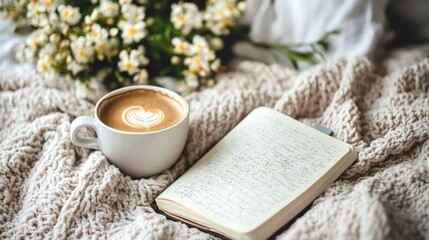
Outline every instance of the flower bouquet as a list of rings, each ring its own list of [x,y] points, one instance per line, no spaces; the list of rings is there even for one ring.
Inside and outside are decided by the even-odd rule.
[[[190,1],[185,2],[162,0],[155,1],[137,0],[79,0],[75,1],[61,0],[18,0],[14,1],[3,1],[0,10],[3,14],[20,24],[30,25],[34,29],[25,43],[18,48],[17,57],[20,61],[34,62],[38,72],[47,75],[62,75],[85,84],[95,81],[101,81],[110,89],[133,84],[146,84],[163,85],[160,79],[168,77],[177,81],[176,91],[183,92],[196,90],[215,83],[214,75],[224,69],[222,64],[231,54],[231,45],[238,40],[248,40],[247,27],[238,24],[245,7],[244,2],[237,0],[224,0]],[[274,46],[289,56],[293,62],[313,59],[314,52],[297,52],[286,46]],[[326,39],[317,44],[321,46],[327,45]],[[257,46],[266,48],[270,45],[260,44]]]

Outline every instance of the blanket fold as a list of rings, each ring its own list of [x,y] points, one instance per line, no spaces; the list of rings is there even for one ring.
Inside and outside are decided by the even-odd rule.
[[[269,66],[253,62],[242,63],[235,71],[222,75],[215,87],[186,96],[190,106],[190,130],[184,152],[174,166],[160,174],[146,179],[133,180],[123,174],[105,158],[101,152],[77,147],[70,142],[69,130],[71,121],[77,116],[93,114],[94,102],[77,98],[74,83],[66,80],[48,80],[38,76],[0,76],[0,238],[53,238],[58,239],[73,238],[120,239],[124,237],[144,239],[205,239],[213,237],[206,233],[156,213],[150,205],[162,191],[194,163],[253,109],[259,106],[268,106],[310,125],[323,124],[333,129],[335,137],[354,146],[359,153],[358,160],[312,204],[310,209],[276,237],[283,239],[429,239],[428,211],[429,207],[429,60],[421,56],[415,57],[399,52],[376,66],[365,59],[346,59],[322,64],[301,73],[274,65]],[[94,134],[89,130],[83,130],[84,135]]]

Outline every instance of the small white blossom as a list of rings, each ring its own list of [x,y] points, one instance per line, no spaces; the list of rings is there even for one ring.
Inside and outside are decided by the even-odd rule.
[[[219,35],[225,35],[229,34],[229,28],[235,24],[235,20],[239,18],[243,11],[239,9],[237,5],[236,0],[217,0],[219,1],[214,1],[210,4],[207,7],[204,17],[207,26],[214,34]],[[242,5],[239,6],[242,7]]]
[[[91,18],[92,17],[88,15],[86,16],[85,16],[84,20],[85,24],[90,25],[94,24],[95,20]]]
[[[139,63],[142,65],[147,65],[149,62],[149,58],[148,60],[145,56],[145,49],[143,45],[141,45],[135,50],[131,50],[131,55],[135,54],[138,58],[139,59]]]
[[[193,43],[191,47],[191,53],[194,54],[198,54],[205,51],[208,51],[209,49],[207,41],[202,37],[198,35],[195,35],[193,38]]]
[[[91,16],[92,19],[97,20],[100,16],[101,14],[99,8],[94,8],[90,16]]]
[[[46,32],[42,30],[36,30],[27,38],[26,43],[28,46],[34,49],[36,49],[42,47],[48,40],[48,36]]]
[[[38,59],[37,66],[37,71],[41,73],[48,73],[53,71],[53,67],[52,65],[53,61],[50,55],[44,55]]]
[[[68,64],[67,67],[68,70],[72,71],[73,75],[75,75],[82,71],[84,68],[85,67],[80,64],[79,64],[75,61],[70,61],[72,62]]]
[[[81,14],[78,7],[74,7],[70,6],[60,5],[58,8],[59,13],[62,20],[63,21],[71,25],[75,25],[80,19],[81,18]]]
[[[174,52],[182,54],[190,54],[190,48],[189,44],[185,41],[179,38],[176,37],[172,39],[172,43],[174,47]]]
[[[44,26],[48,24],[48,18],[46,6],[42,4],[40,4],[36,2],[30,2],[27,7],[27,18],[30,19],[32,25],[37,26]]]
[[[58,44],[60,41],[61,40],[59,34],[53,33],[49,36],[49,41],[54,44]]]
[[[87,25],[91,25],[95,23],[98,18],[99,18],[101,14],[100,15],[100,10],[98,8],[94,8],[91,13],[90,15],[85,16],[85,22]]]
[[[48,19],[50,28],[51,27],[55,27],[59,28],[66,27],[68,28],[68,26],[64,26],[65,24],[61,21],[59,16],[58,15],[55,10],[52,10],[49,14]],[[61,31],[64,32],[64,31],[65,30]]]
[[[133,4],[123,4],[121,8],[121,11],[123,16],[127,21],[128,22],[135,23],[143,21],[145,17],[145,11],[144,7],[139,7]]]
[[[208,60],[204,58],[204,55],[196,55],[192,57],[186,58],[184,63],[189,66],[189,70],[192,72],[197,73],[201,75],[206,75],[205,72],[210,70]]]
[[[210,66],[211,70],[215,71],[213,72],[218,72],[220,70],[221,64],[220,59],[217,59],[213,61]]]
[[[100,41],[96,43],[94,47],[95,47],[95,51],[100,54],[103,54],[109,51],[110,48],[109,43],[107,40],[105,41]]]
[[[129,22],[121,22],[120,27],[122,31],[121,37],[123,38],[125,44],[128,44],[142,40],[145,36],[145,23],[142,21],[137,23]]]
[[[54,10],[54,7],[57,5],[58,1],[54,0],[45,0],[41,2],[45,5],[46,8],[50,10]]]
[[[15,56],[18,61],[23,62],[30,62],[34,61],[36,57],[36,53],[35,49],[31,48],[24,44],[21,45],[20,44],[18,50],[17,48],[16,56]]]
[[[201,13],[198,11],[198,6],[193,3],[180,3],[178,4],[172,4],[172,10],[171,14],[170,19],[176,29],[181,29],[184,34],[188,34],[191,30],[196,28],[197,29],[202,27],[202,21],[203,17]]]
[[[90,43],[85,37],[81,36],[71,43],[71,47],[74,57],[78,63],[86,63],[90,62],[93,59],[94,55],[94,50]]]
[[[146,69],[142,69],[138,72],[137,72],[133,78],[133,81],[139,84],[148,84],[148,73]]]
[[[57,46],[56,44],[48,43],[44,45],[41,49],[39,53],[41,56],[48,55],[52,56],[57,55],[58,55],[57,52]]]
[[[131,4],[132,0],[119,0],[119,4],[122,6],[127,4]]]
[[[91,31],[89,35],[88,34],[88,39],[93,42],[97,43],[98,42],[103,42],[107,41],[108,35],[108,34],[107,30],[103,28],[98,24],[95,24],[91,26]]]
[[[115,17],[118,15],[119,11],[119,6],[118,4],[111,1],[106,0],[102,0],[100,6],[100,10],[102,14],[106,17]]]
[[[120,60],[118,63],[119,70],[123,72],[127,72],[128,74],[133,75],[137,72],[139,71],[139,66],[144,65],[148,63],[148,60],[144,57],[144,53],[142,49],[139,49],[135,50],[131,50],[130,55],[126,50],[122,50],[119,55]]]
[[[103,28],[99,25],[95,24],[91,26],[91,32],[86,36],[89,41],[94,43],[95,51],[98,53],[97,58],[101,60],[105,59],[103,54],[108,52],[110,50],[110,46],[108,38],[108,34],[107,30]]]

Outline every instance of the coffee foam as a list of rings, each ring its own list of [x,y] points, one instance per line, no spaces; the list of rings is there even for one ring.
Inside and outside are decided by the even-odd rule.
[[[154,126],[160,124],[164,119],[165,114],[162,110],[158,109],[144,109],[143,107],[139,106],[131,106],[123,111],[122,116],[122,121],[132,127],[139,128],[144,127],[148,129],[149,129]]]
[[[111,127],[120,130],[134,132],[144,132],[160,130],[171,126],[182,120],[185,114],[185,108],[175,99],[167,95],[153,90],[137,89],[110,97],[101,102],[98,109],[98,115],[101,121]]]

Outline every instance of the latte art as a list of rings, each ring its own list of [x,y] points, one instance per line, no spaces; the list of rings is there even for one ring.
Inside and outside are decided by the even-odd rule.
[[[186,113],[182,104],[177,100],[175,98],[157,91],[142,89],[138,89],[129,91],[109,97],[101,102],[97,112],[101,121],[108,126],[119,130],[133,132],[147,132],[161,130],[170,127],[179,122],[185,117]]]
[[[165,114],[162,110],[156,109],[145,110],[143,107],[139,106],[131,106],[123,111],[122,116],[122,118],[123,122],[133,127],[142,128],[140,127],[150,128],[161,123],[164,119]]]

